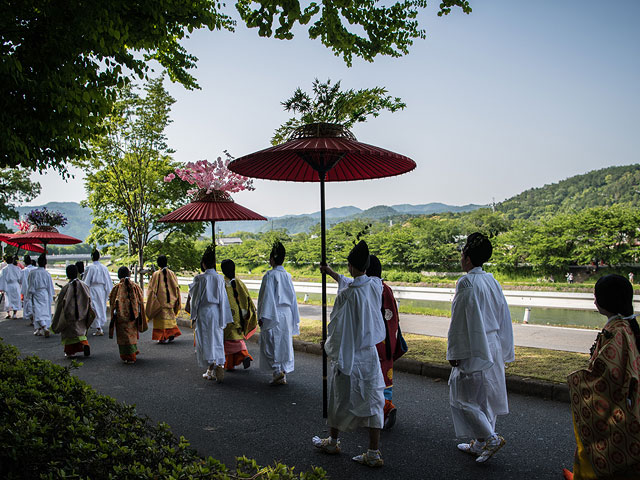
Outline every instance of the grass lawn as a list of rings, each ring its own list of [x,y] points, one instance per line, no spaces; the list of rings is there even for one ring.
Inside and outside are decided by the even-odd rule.
[[[516,361],[507,365],[505,373],[559,383],[565,383],[567,374],[587,366],[589,358],[588,354],[515,346]],[[446,356],[447,341],[443,338],[411,334],[404,334],[405,339],[409,347],[405,357],[427,363],[447,365]],[[322,332],[321,321],[306,319],[301,319],[300,329],[301,331],[300,340],[319,343],[321,339]]]

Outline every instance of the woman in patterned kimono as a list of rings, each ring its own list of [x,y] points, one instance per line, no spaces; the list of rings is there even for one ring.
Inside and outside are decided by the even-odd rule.
[[[137,345],[140,332],[146,331],[148,327],[145,312],[142,289],[135,283],[130,280],[130,270],[124,266],[118,270],[118,277],[121,281],[112,290],[109,297],[109,302],[111,313],[111,320],[109,326],[109,338],[113,338],[114,328],[116,332],[117,342],[121,359],[128,364],[135,363],[137,354],[139,353]]]
[[[640,392],[638,384],[640,380],[640,330],[633,311],[633,287],[627,279],[619,275],[608,275],[599,279],[595,286],[595,303],[599,312],[608,318],[606,325],[598,335],[593,347],[588,367],[570,374],[568,379],[577,448],[575,454],[573,474],[565,469],[564,473],[566,480],[601,479],[640,479]]]
[[[231,260],[222,260],[221,269],[224,275],[225,286],[233,318],[233,323],[228,324],[224,330],[225,369],[231,371],[236,366],[242,364],[245,369],[249,367],[253,359],[247,350],[245,339],[249,338],[255,333],[257,326],[257,316],[255,306],[244,283],[240,280],[235,278],[235,263]]]
[[[172,341],[181,334],[176,321],[176,316],[179,312],[181,307],[181,294],[177,278],[174,272],[167,268],[167,257],[162,255],[157,258],[157,264],[161,269],[153,273],[147,288],[147,298],[146,311],[149,320],[153,322],[152,340],[157,340],[158,343],[165,344]]]

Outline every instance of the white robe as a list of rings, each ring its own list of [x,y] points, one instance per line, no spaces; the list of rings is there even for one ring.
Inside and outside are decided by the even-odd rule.
[[[23,296],[23,318],[27,319],[33,317],[33,306],[29,296],[28,295],[28,276],[31,271],[37,268],[32,265],[29,265],[22,270],[23,278],[21,288],[21,292]]]
[[[271,371],[275,374],[280,372],[289,373],[294,371],[294,354],[292,337],[299,334],[299,325],[300,321],[296,296],[290,274],[280,265],[266,272],[262,280],[258,298],[257,314],[262,323],[260,337],[260,369]]]
[[[452,369],[449,381],[450,391],[450,402],[455,432],[458,437],[485,438],[494,434],[497,415],[509,414],[505,376],[504,363],[514,361],[513,329],[509,309],[501,287],[491,274],[484,272],[481,267],[475,267],[458,281],[452,307],[451,323],[448,334],[447,360],[460,360],[459,366]]]
[[[385,326],[381,315],[382,285],[380,280],[362,275],[351,281],[344,276],[339,283],[342,288],[335,301],[328,327],[328,335],[325,345],[325,350],[331,362],[328,417],[329,426],[342,431],[350,431],[359,427],[382,428],[384,419],[384,391],[385,385],[381,370],[376,345],[386,338]]]
[[[23,277],[22,270],[16,265],[12,264],[8,265],[0,271],[0,290],[5,291],[5,305],[7,313],[11,310],[17,311],[22,309],[21,294],[21,286]]]
[[[28,283],[28,295],[33,305],[34,326],[48,328],[52,319],[51,308],[54,296],[54,288],[52,278],[48,271],[43,267],[39,267],[29,272]]]
[[[226,325],[233,322],[233,318],[225,287],[224,277],[218,274],[215,269],[208,269],[202,274],[195,276],[193,282],[189,287],[191,298],[190,302],[191,317],[195,325],[196,358],[199,365],[207,368],[213,364],[224,365],[225,361],[224,342],[224,329]]]
[[[107,268],[98,261],[94,261],[91,265],[88,266],[85,272],[83,281],[90,287],[91,302],[96,312],[96,317],[91,327],[104,329],[107,321],[106,313],[107,309],[107,300],[113,287],[113,282],[110,276]]]

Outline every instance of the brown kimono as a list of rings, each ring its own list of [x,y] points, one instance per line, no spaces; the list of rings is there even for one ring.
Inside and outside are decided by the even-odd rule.
[[[112,290],[109,297],[109,301],[111,314],[111,319],[109,327],[109,338],[113,338],[113,332],[115,327],[117,342],[122,360],[128,363],[132,363],[136,361],[136,356],[138,352],[137,343],[139,336],[139,332],[143,332],[147,330],[148,326],[145,311],[142,289],[128,278],[123,278]]]
[[[153,322],[153,326],[152,339],[164,342],[168,340],[172,340],[181,334],[176,321],[176,316],[179,312],[181,307],[181,297],[179,285],[175,273],[167,268],[154,272],[148,285],[147,292],[146,314],[149,320]]]

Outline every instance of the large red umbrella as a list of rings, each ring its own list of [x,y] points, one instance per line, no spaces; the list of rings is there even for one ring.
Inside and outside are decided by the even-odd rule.
[[[380,178],[402,174],[415,169],[416,163],[408,157],[374,146],[358,142],[353,134],[339,125],[323,123],[316,123],[303,126],[296,130],[287,142],[233,160],[228,166],[230,170],[243,176],[266,179],[301,182],[320,182],[321,224],[321,265],[326,263],[325,182],[362,180]],[[326,275],[322,274],[322,347],[326,339],[327,328]],[[323,417],[327,417],[327,359],[323,349]]]
[[[48,244],[57,244],[68,245],[80,243],[83,241],[74,237],[59,233],[54,227],[36,227],[36,228],[27,233],[15,235],[12,240],[24,244],[43,244],[45,251]]]
[[[160,218],[160,222],[178,223],[210,221],[212,226],[212,243],[214,246],[214,261],[215,259],[215,221],[224,221],[267,220],[267,218],[251,210],[236,203],[228,193],[219,190],[215,190],[208,194],[203,193],[194,201]]]
[[[0,234],[0,241],[1,241],[7,244],[18,248],[18,252],[21,249],[31,251],[35,253],[44,253],[45,250],[40,246],[36,244],[24,243],[19,242],[21,234]]]

